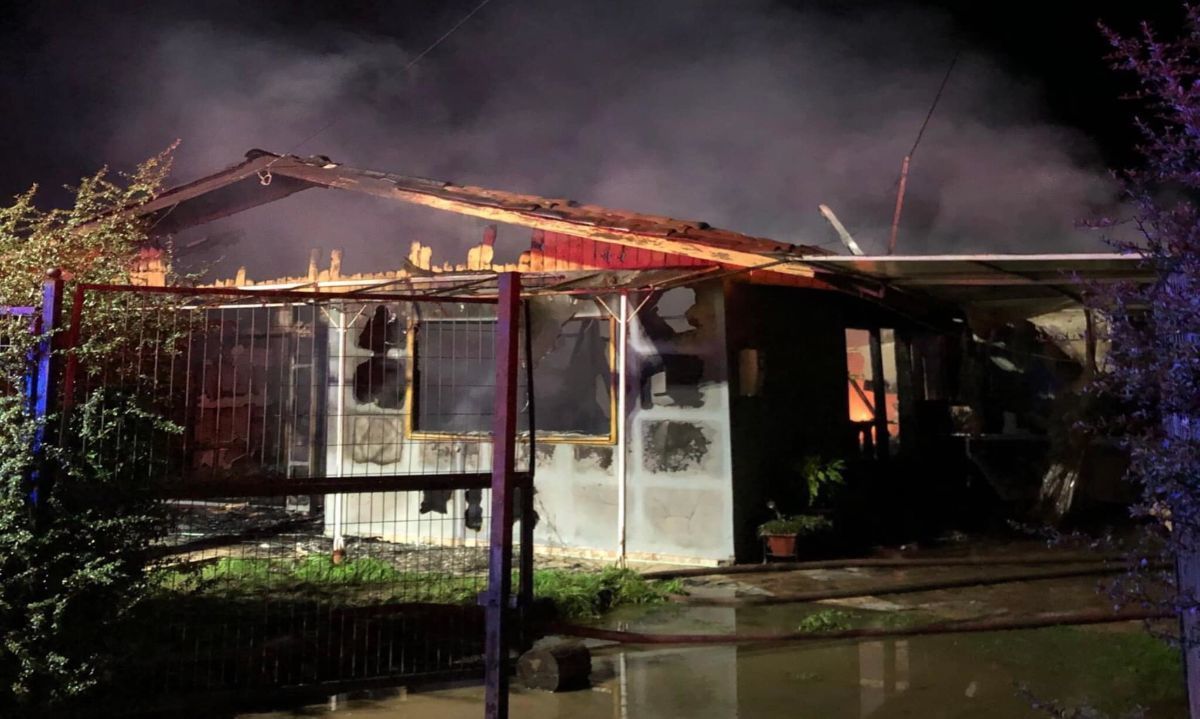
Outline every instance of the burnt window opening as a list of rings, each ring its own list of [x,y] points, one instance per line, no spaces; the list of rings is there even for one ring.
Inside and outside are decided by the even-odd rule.
[[[384,409],[400,409],[403,405],[406,387],[403,364],[399,360],[376,356],[357,365],[353,378],[353,390],[355,401],[361,404],[373,403]]]
[[[613,380],[612,355],[612,324],[608,319],[579,317],[566,321],[553,348],[536,362],[534,368],[534,397],[538,435],[572,435],[610,437],[612,429]]]
[[[665,354],[651,359],[644,364],[639,374],[641,378],[641,404],[644,409],[649,409],[657,404],[670,406],[689,407],[703,407],[703,394],[701,390],[701,384],[704,378],[705,363],[701,358],[693,355]]]
[[[357,344],[360,348],[367,349],[376,355],[384,355],[390,349],[399,347],[405,336],[404,330],[396,316],[384,305],[378,305],[359,336]]]
[[[403,406],[406,387],[404,367],[401,361],[387,357],[388,351],[399,346],[405,337],[405,332],[397,317],[385,305],[378,305],[357,339],[357,345],[372,352],[372,358],[358,364],[353,374],[353,394],[355,401],[361,404],[373,403],[384,409],[398,409]]]
[[[430,320],[419,323],[414,331],[414,371],[412,423],[414,431],[456,434],[477,434],[491,432],[494,391],[495,360],[494,356],[495,320]],[[575,317],[564,322],[552,348],[536,360],[533,371],[536,419],[539,438],[565,435],[610,438],[611,432],[613,393],[612,364],[612,328],[610,320],[593,317]],[[524,406],[526,372],[518,373],[518,402]],[[528,411],[522,411],[518,426],[523,432],[528,430]]]

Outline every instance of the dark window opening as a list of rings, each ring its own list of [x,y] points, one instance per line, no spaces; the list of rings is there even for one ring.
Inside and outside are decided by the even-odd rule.
[[[491,431],[495,373],[495,321],[429,320],[416,326],[413,346],[415,367],[412,419],[414,431],[461,434]],[[539,436],[573,435],[608,438],[611,434],[612,401],[611,322],[600,318],[572,318],[564,323],[553,347],[535,362],[534,374],[536,419]],[[518,404],[522,409],[518,427],[527,431],[526,374],[523,367],[518,375]]]

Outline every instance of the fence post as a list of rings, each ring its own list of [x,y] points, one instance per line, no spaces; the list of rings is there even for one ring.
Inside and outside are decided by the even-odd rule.
[[[490,719],[508,719],[509,658],[509,600],[512,582],[513,508],[512,498],[517,410],[516,403],[517,391],[520,285],[520,277],[515,271],[499,274],[499,293],[495,342],[495,389],[493,423],[493,444],[489,576],[486,603],[485,680],[485,718]]]
[[[35,351],[33,372],[35,378],[31,400],[31,413],[37,425],[35,429],[31,447],[34,458],[34,469],[31,475],[30,499],[35,508],[41,506],[42,486],[50,475],[45,466],[43,450],[47,429],[47,417],[54,406],[58,376],[58,359],[54,354],[54,348],[62,342],[55,334],[61,327],[63,280],[59,269],[49,269],[44,280],[41,312],[35,325],[35,331],[41,336]]]

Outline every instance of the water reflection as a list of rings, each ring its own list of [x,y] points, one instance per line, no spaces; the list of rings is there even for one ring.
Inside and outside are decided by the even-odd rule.
[[[1149,717],[1182,715],[1182,692],[1175,674],[1156,678],[1142,666],[1113,677],[1112,670],[1125,640],[1143,639],[1132,626],[1121,629],[1058,629],[978,635],[954,635],[764,646],[601,650],[595,659],[597,689],[611,703],[607,715],[622,719],[675,716],[724,718],[814,716],[876,718],[919,716],[958,717],[1041,717],[1018,687],[1026,686],[1033,695],[1070,705],[1095,704],[1118,717],[1137,704],[1147,708]],[[707,608],[689,610],[685,616],[647,614],[629,627],[640,631],[711,632],[756,632],[796,625],[788,610]],[[580,719],[580,711],[562,715]]]
[[[1027,684],[1034,695],[1073,706],[1091,702],[1111,716],[1123,716],[1135,703],[1148,707],[1147,717],[1186,716],[1179,674],[1163,664],[1158,672],[1146,671],[1148,644],[1139,644],[1131,652],[1127,640],[1142,640],[1141,635],[1109,629],[1069,629],[761,646],[710,646],[686,648],[610,647],[594,651],[592,689],[551,695],[514,686],[511,715],[531,719],[646,719],[664,717],[699,719],[837,717],[888,719],[895,717],[1042,717],[1017,690],[1017,684]],[[648,632],[704,633],[758,632],[797,626],[794,607],[762,607],[751,610],[716,607],[680,609],[669,607],[614,617],[608,625]],[[482,707],[482,688],[472,686],[433,692],[413,692],[371,702],[339,702],[321,709],[351,712],[355,719],[379,717],[479,718]],[[1136,658],[1138,672],[1126,668],[1126,658]]]

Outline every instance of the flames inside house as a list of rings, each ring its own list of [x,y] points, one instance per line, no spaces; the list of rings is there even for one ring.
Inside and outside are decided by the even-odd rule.
[[[488,541],[480,489],[344,494],[338,486],[362,488],[371,477],[488,472],[496,320],[492,309],[498,272],[519,271],[527,300],[518,461],[536,475],[534,543],[540,551],[603,558],[710,564],[757,559],[762,550],[754,528],[771,515],[767,504],[801,510],[800,470],[807,457],[846,460],[848,481],[835,510],[846,535],[864,543],[905,536],[916,525],[951,526],[988,514],[1064,516],[1084,506],[1119,506],[1124,497],[1106,460],[1067,437],[1073,398],[1103,355],[1078,296],[1081,283],[1139,278],[1133,259],[1114,255],[883,257],[842,256],[672,219],[343,167],[333,162],[253,151],[239,165],[164,193],[139,209],[163,237],[305,190],[340,188],[492,221],[461,263],[418,241],[400,249],[394,270],[343,274],[341,251],[312,259],[306,274],[256,282],[244,270],[212,287],[262,293],[321,292],[328,302],[239,302],[209,309],[221,320],[192,348],[186,471],[224,482],[300,477],[320,478],[323,492],[289,497],[289,509],[314,516],[336,546],[356,539],[475,546]],[[529,238],[515,263],[496,261],[496,232]],[[151,285],[164,281],[152,249],[140,276]],[[409,301],[412,295],[446,299],[435,304]]]

